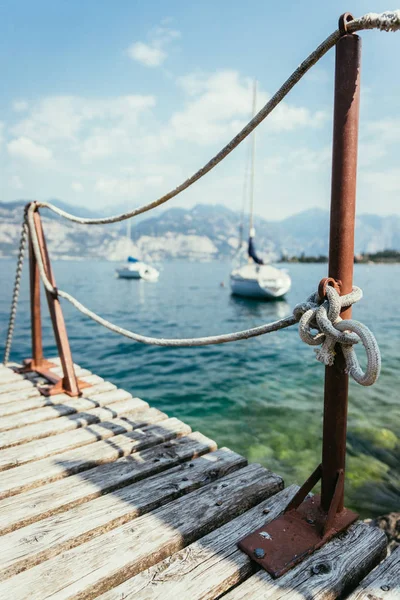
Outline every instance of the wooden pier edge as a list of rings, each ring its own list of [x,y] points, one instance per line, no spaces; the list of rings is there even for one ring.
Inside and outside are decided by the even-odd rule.
[[[179,420],[160,411],[76,364],[77,375],[89,385],[79,399],[62,394],[46,398],[39,393],[40,378],[33,374],[18,375],[12,368],[0,366],[0,598],[19,600],[69,599],[132,600],[204,599],[285,598],[372,600],[393,600],[400,597],[400,550],[385,559],[386,540],[383,531],[360,522],[353,525],[345,534],[335,538],[281,578],[274,580],[237,548],[238,540],[280,514],[298,488],[294,485],[284,490],[282,478],[260,465],[248,465],[245,458],[226,448],[217,449],[216,443]],[[60,361],[55,357],[53,371],[60,375]]]

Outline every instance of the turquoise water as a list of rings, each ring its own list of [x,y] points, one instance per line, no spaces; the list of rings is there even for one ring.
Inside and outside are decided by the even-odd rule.
[[[178,417],[217,441],[220,446],[225,445],[283,475],[286,483],[303,482],[320,461],[324,367],[315,360],[312,348],[304,345],[299,339],[296,327],[251,340],[211,347],[174,349],[143,346],[111,333],[84,317],[66,304],[64,310],[75,361],[133,393],[172,416]],[[311,293],[326,273],[326,265],[288,265],[294,285],[285,302],[262,303],[231,297],[228,282],[229,262],[197,263],[178,261],[164,263],[158,284],[116,279],[112,262],[54,262],[57,283],[101,315],[123,326],[148,335],[170,337],[188,337],[227,332],[254,326],[276,319],[290,313],[292,307]],[[363,288],[365,297],[354,310],[354,315],[373,330],[381,347],[383,366],[380,381],[371,388],[363,388],[352,382],[350,388],[346,504],[366,516],[382,514],[400,508],[399,462],[400,452],[399,351],[400,333],[398,299],[400,294],[400,265],[355,265],[355,283]],[[18,360],[30,355],[28,284],[25,271],[12,358]],[[0,283],[1,350],[3,346],[14,275],[15,261],[2,260]],[[44,307],[44,338],[48,357],[56,352],[50,324]]]

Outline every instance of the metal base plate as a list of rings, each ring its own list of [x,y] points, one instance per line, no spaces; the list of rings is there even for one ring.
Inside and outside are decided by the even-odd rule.
[[[292,568],[306,557],[322,546],[333,537],[347,528],[358,518],[357,514],[350,510],[345,508],[335,516],[332,528],[324,534],[322,533],[327,514],[320,508],[320,496],[316,495],[307,499],[296,509],[291,510],[245,537],[238,543],[238,547],[248,555],[275,578],[280,576]]]
[[[49,369],[53,367],[58,367],[60,366],[45,359],[42,359],[40,365],[36,365],[31,359],[25,359],[23,362],[25,366],[17,370],[21,374],[30,372],[34,372],[41,376],[48,381],[48,384],[37,386],[38,391],[44,396],[46,397],[63,393],[73,397],[79,396],[82,389],[90,387],[92,384],[86,382],[77,378],[78,393],[71,393],[66,386],[65,388],[63,378],[51,372]]]

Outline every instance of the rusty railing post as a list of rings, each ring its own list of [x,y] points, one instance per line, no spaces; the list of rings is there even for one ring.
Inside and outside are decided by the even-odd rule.
[[[344,506],[344,491],[348,390],[348,376],[345,371],[345,363],[341,348],[337,345],[334,366],[326,367],[325,376],[324,411],[322,464],[318,466],[289,503],[283,515],[271,521],[239,541],[238,546],[274,577],[280,576],[346,528],[357,519],[358,515]],[[354,254],[354,238],[359,102],[359,89],[361,41],[357,35],[346,35],[346,22],[354,18],[347,13],[338,21],[342,35],[336,46],[335,90],[330,230],[329,277],[321,281],[318,293],[324,292],[324,285],[333,285],[343,296],[352,290]],[[321,495],[307,496],[321,477],[322,483]],[[351,307],[341,312],[342,319],[351,318]]]
[[[46,295],[56,341],[63,372],[62,387],[65,392],[72,396],[79,396],[80,392],[75,372],[64,319],[59,299],[46,290]],[[35,211],[33,216],[42,259],[46,275],[53,287],[56,287],[55,280],[52,271],[46,244],[39,212]]]
[[[329,259],[329,277],[341,282],[340,287],[341,295],[351,292],[353,280],[357,156],[359,112],[361,39],[358,35],[342,35],[336,46],[335,88],[331,201]],[[328,512],[334,494],[339,472],[345,468],[348,391],[348,376],[345,372],[345,364],[341,348],[337,345],[334,365],[326,367],[325,376],[322,469],[321,507]],[[344,486],[339,496],[338,513],[344,508]],[[346,319],[351,317],[351,307],[342,311],[341,318]]]
[[[32,352],[32,358],[30,363],[30,367],[42,367],[44,358],[43,354],[42,335],[41,311],[40,288],[40,280],[39,271],[30,235],[29,236],[29,259],[30,281],[30,300],[31,322]]]

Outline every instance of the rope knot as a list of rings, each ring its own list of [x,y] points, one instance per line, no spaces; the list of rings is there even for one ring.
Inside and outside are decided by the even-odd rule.
[[[341,344],[342,350],[346,363],[346,371],[352,378],[360,384],[366,386],[373,385],[379,376],[381,364],[379,347],[371,331],[363,324],[353,320],[342,320],[340,316],[341,311],[359,301],[362,297],[362,290],[354,285],[351,293],[340,296],[337,286],[323,285],[323,291],[327,294],[325,298],[321,297],[318,291],[313,294],[303,303],[296,305],[293,311],[294,316],[299,323],[299,334],[302,341],[309,345],[321,347],[315,350],[317,360],[328,366],[333,366],[336,354],[335,349],[336,344]],[[367,353],[368,364],[365,372],[361,369],[353,346],[361,341]]]

